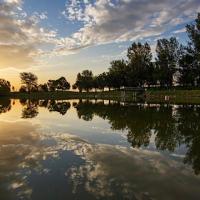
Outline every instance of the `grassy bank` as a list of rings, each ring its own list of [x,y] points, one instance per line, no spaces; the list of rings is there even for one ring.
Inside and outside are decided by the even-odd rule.
[[[76,99],[96,99],[109,100],[124,101],[128,101],[132,102],[138,100],[135,96],[132,91],[126,92],[125,96],[122,92],[118,91],[114,91],[94,92],[82,92],[82,93],[71,91],[66,91],[62,92],[60,91],[58,92],[36,92],[29,94],[25,93],[13,92],[7,95],[7,97],[15,99],[27,99],[25,98],[34,99],[55,99],[59,100]],[[139,101],[142,101],[152,103],[165,103],[186,104],[200,104],[200,90],[184,90],[176,89],[166,90],[150,89],[145,92],[145,94],[137,96],[139,97]]]
[[[163,90],[153,90],[151,89],[146,91],[146,98],[145,98],[147,102],[161,102],[161,103],[165,102],[176,103],[180,104],[183,103],[200,104],[200,90],[197,89],[193,90],[183,90],[179,89]]]
[[[127,92],[125,96],[119,91],[113,91],[95,92],[82,92],[82,93],[70,91],[62,91],[64,92],[59,91],[57,92],[39,92],[29,93],[31,94],[25,93],[13,92],[8,95],[10,97],[8,98],[19,99],[25,98],[36,99],[58,99],[56,100],[63,99],[97,99],[114,100],[121,101],[125,99],[126,100],[131,101],[136,98],[134,97],[132,92]]]

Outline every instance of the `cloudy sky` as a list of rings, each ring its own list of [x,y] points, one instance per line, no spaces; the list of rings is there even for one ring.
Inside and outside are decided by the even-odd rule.
[[[23,71],[30,71],[37,74],[41,83],[45,82],[50,78],[57,78],[65,75],[70,82],[74,81],[78,72],[84,69],[91,69],[96,74],[105,71],[108,67],[111,60],[125,57],[127,47],[134,41],[149,41],[154,51],[157,38],[176,36],[182,43],[186,43],[187,39],[185,32],[185,25],[192,22],[200,10],[200,5],[199,0],[105,0],[0,0],[0,78],[4,78],[10,81],[14,85],[18,87],[20,82],[18,74]]]

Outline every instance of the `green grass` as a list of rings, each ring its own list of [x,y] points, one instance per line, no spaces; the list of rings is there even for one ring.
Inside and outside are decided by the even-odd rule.
[[[63,99],[102,99],[106,100],[127,101],[137,101],[137,100],[131,91],[128,92],[127,91],[125,97],[122,92],[115,90],[115,91],[93,92],[82,92],[82,93],[71,91],[66,91],[60,92],[62,91],[54,92],[39,92],[29,93],[31,94],[25,93],[13,92],[7,95],[7,97],[15,99],[55,99],[59,100]],[[149,89],[142,95],[138,95],[139,97],[139,101],[143,101],[151,103],[166,103],[187,104],[200,104],[200,89],[187,90],[179,89],[169,89],[171,90],[164,89],[160,90],[156,89]],[[165,96],[166,98],[167,95],[170,99],[166,100]]]
[[[153,90],[149,89],[151,90],[147,90],[146,95],[146,101],[149,102],[162,102],[179,103],[185,103],[200,104],[200,90],[194,89],[196,90],[182,90],[178,89],[164,90]],[[169,98],[169,100],[165,100],[166,96],[170,97]]]
[[[59,91],[57,92],[39,92],[27,93],[13,92],[8,95],[11,98],[23,98],[42,99],[79,99],[83,98],[94,99],[110,99],[121,100],[122,96],[120,91],[113,91],[95,92],[82,92],[82,93],[70,91],[62,91],[64,92]],[[133,98],[133,94],[129,92],[126,94],[126,98]]]

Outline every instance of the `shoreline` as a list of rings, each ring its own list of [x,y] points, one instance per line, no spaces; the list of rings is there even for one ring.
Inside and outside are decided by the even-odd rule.
[[[111,100],[129,102],[136,102],[138,101],[150,103],[163,103],[186,104],[200,104],[200,89],[198,90],[173,90],[175,89],[167,90],[151,90],[151,89],[146,91],[142,94],[135,94],[134,92],[128,91],[125,94],[121,91],[115,91],[93,92],[85,92],[79,93],[81,92],[68,91],[46,92],[35,92],[28,94],[29,93],[12,92],[6,95],[4,95],[0,96],[0,98],[23,99],[39,99],[43,100],[48,99],[65,100],[70,99],[92,99],[107,100]]]

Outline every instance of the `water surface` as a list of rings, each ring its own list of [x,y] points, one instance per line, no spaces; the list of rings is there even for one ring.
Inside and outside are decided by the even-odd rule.
[[[96,101],[74,100],[67,101],[23,100],[16,100],[0,99],[0,200],[10,200],[31,199],[35,200],[90,199],[139,199],[143,200],[154,199],[200,199],[200,105],[167,105],[136,103],[131,104],[108,101]]]

